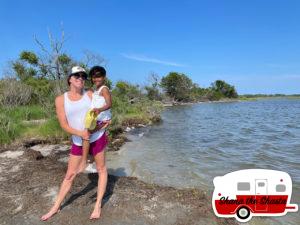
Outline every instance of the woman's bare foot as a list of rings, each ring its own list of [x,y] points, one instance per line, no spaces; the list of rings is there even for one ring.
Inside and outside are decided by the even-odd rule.
[[[60,211],[60,209],[58,208],[53,208],[55,207],[51,208],[49,212],[41,217],[41,220],[44,221],[48,220],[50,218]]]
[[[95,206],[93,211],[90,217],[91,221],[93,219],[99,219],[101,214],[101,206]]]

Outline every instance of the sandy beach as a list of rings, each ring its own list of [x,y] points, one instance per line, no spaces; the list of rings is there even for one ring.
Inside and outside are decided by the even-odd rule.
[[[151,184],[143,182],[133,177],[117,177],[109,174],[108,185],[103,204],[102,212],[102,216],[100,220],[93,222],[88,219],[90,214],[96,197],[97,173],[84,173],[77,176],[70,194],[67,197],[60,212],[48,221],[44,223],[51,224],[152,224],[236,224],[235,220],[221,219],[215,217],[211,208],[211,200],[207,197],[205,193],[197,189],[179,189]],[[1,203],[0,210],[1,224],[43,224],[40,220],[40,216],[50,208],[53,202],[66,171],[66,160],[68,156],[69,146],[61,144],[51,145],[47,144],[43,144],[31,146],[12,146],[1,150],[0,155],[0,178],[1,182],[0,191],[0,199]]]

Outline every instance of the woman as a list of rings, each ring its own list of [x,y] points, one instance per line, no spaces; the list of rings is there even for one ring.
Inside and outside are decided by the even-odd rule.
[[[99,127],[90,134],[84,127],[84,119],[87,112],[91,108],[92,91],[84,91],[84,86],[87,75],[84,69],[78,66],[74,66],[68,78],[69,91],[57,97],[55,101],[57,117],[61,126],[64,130],[72,135],[72,143],[68,164],[68,168],[57,197],[55,203],[48,213],[42,216],[40,219],[44,221],[50,218],[59,211],[61,204],[72,185],[74,179],[79,170],[82,159],[82,140],[90,140],[90,152],[94,157],[96,163],[96,167],[99,174],[97,193],[97,199],[92,213],[89,219],[96,219],[100,217],[101,211],[101,202],[106,189],[107,179],[107,171],[105,163],[105,158],[104,151],[108,141],[104,129],[109,123],[109,121],[105,122],[103,127]],[[109,91],[104,91],[103,96],[107,98],[111,106],[111,100]],[[103,111],[107,108],[100,108],[99,111]]]

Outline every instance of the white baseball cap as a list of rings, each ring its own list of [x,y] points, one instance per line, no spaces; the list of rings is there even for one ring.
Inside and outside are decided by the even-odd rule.
[[[83,68],[79,66],[74,66],[73,68],[72,66],[71,72],[69,76],[70,76],[77,73],[82,73],[86,74],[87,77],[87,74],[84,68]]]

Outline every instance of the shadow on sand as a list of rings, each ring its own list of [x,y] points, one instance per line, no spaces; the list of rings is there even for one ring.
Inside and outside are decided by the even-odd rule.
[[[118,176],[124,176],[126,175],[125,170],[124,168],[119,168],[115,170],[109,169],[108,172],[109,172],[106,190],[103,198],[101,206],[103,207],[109,200],[113,193],[114,187],[119,178]],[[97,188],[98,182],[98,173],[89,173],[88,176],[90,183],[80,191],[72,195],[62,204],[61,209],[69,205],[78,198],[85,195],[89,192],[96,188]],[[91,200],[92,198],[94,203],[96,201],[97,193],[96,193],[91,196],[90,197]],[[109,175],[111,174],[117,174],[115,175]]]

